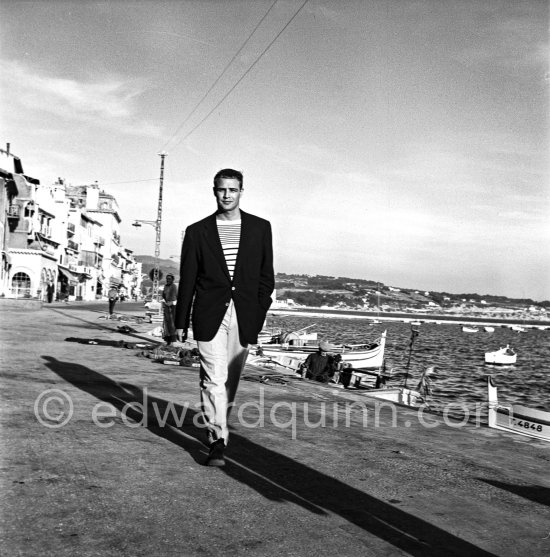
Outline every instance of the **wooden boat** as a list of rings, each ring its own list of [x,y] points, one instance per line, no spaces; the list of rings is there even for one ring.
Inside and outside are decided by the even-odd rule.
[[[502,365],[511,365],[516,363],[517,358],[517,354],[514,349],[507,345],[503,349],[502,346],[499,350],[485,353],[485,363],[489,364]]]
[[[484,331],[487,332],[491,333],[495,331],[495,328],[491,326],[484,326]]]
[[[498,401],[497,387],[492,376],[488,376],[488,400],[489,404],[488,417],[488,423],[489,427],[516,433],[522,435],[544,440],[550,442],[550,412],[531,408],[520,405],[501,405]]]
[[[468,333],[476,333],[480,330],[476,327],[470,326],[462,326],[462,331]]]
[[[250,363],[271,362],[285,368],[297,371],[308,355],[318,350],[318,344],[297,345],[287,344],[263,344],[252,350],[248,360]],[[353,369],[379,369],[383,365],[386,335],[385,330],[380,337],[372,343],[336,345],[331,345],[330,353],[341,355],[343,362]]]

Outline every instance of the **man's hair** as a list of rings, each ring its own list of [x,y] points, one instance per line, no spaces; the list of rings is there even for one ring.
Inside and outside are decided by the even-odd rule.
[[[216,187],[221,179],[234,179],[238,180],[240,185],[240,189],[244,188],[243,187],[243,174],[239,171],[232,169],[223,169],[216,173],[214,177],[214,187]]]

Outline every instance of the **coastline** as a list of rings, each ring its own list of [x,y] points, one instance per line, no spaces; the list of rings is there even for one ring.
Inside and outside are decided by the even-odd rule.
[[[550,320],[529,320],[514,318],[509,319],[489,317],[476,317],[463,315],[431,314],[396,312],[383,312],[356,310],[344,310],[308,307],[302,308],[284,309],[280,308],[270,309],[268,314],[277,315],[289,315],[309,317],[325,317],[367,319],[373,319],[390,322],[404,322],[419,321],[423,323],[429,323],[463,325],[495,325],[503,327],[517,325],[529,328],[550,327]]]

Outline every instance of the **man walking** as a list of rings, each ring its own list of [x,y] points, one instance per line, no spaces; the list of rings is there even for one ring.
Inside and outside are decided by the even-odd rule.
[[[217,212],[187,227],[182,248],[180,278],[176,311],[176,329],[178,340],[186,340],[193,303],[192,322],[193,332],[200,354],[200,377],[201,403],[210,449],[205,465],[222,467],[225,463],[224,453],[228,440],[227,420],[237,389],[240,376],[248,354],[248,345],[256,342],[272,300],[270,296],[274,288],[273,256],[271,227],[268,221],[240,210],[240,201],[243,191],[243,175],[236,170],[224,169],[215,174],[213,191],[217,204]]]
[[[118,299],[118,288],[114,286],[111,286],[108,292],[109,312],[108,319],[111,319],[113,315],[116,302]]]

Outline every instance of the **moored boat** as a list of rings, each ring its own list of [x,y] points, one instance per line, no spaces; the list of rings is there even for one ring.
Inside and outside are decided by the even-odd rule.
[[[512,331],[519,332],[526,332],[526,328],[522,326],[518,325],[513,325],[509,327]]]
[[[522,405],[505,405],[499,404],[498,399],[497,387],[492,376],[488,376],[488,400],[489,404],[488,417],[488,425],[492,428],[503,430],[543,440],[550,442],[550,412],[542,410],[526,407]]]
[[[383,366],[386,335],[385,330],[378,339],[372,343],[331,345],[330,353],[340,354],[343,362],[353,369],[379,369]],[[318,344],[301,345],[303,346],[287,344],[265,344],[258,347],[249,357],[250,364],[259,361],[270,362],[297,371],[308,355],[318,350]]]
[[[498,350],[491,352],[485,353],[485,363],[489,364],[502,365],[511,365],[516,363],[517,359],[517,354],[514,349],[507,345],[502,348],[502,347]]]
[[[473,326],[462,326],[462,331],[468,333],[476,333],[480,330],[477,327]]]
[[[484,326],[484,331],[487,332],[491,333],[495,331],[495,328],[491,326]]]

